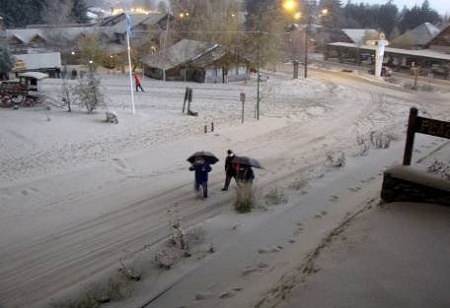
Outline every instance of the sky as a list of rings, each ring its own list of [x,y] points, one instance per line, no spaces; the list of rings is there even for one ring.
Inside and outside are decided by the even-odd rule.
[[[440,14],[443,15],[445,14],[450,15],[450,0],[429,0],[430,6]],[[411,8],[416,5],[421,6],[424,0],[393,0],[393,3],[401,10],[405,5],[407,8]],[[387,3],[387,0],[352,0],[351,3],[358,3],[363,2],[361,3],[376,4],[383,4]],[[343,3],[347,3],[344,0]]]

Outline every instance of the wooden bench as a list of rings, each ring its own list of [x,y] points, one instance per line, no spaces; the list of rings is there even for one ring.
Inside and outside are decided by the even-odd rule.
[[[446,205],[450,205],[450,181],[435,174],[429,173],[426,169],[411,165],[415,134],[418,133],[450,139],[450,122],[442,121],[418,116],[418,110],[415,108],[411,108],[409,117],[406,144],[404,153],[403,164],[398,166],[394,166],[386,170],[384,173],[381,195],[382,200],[386,202],[406,201],[411,202],[419,202],[436,203]]]

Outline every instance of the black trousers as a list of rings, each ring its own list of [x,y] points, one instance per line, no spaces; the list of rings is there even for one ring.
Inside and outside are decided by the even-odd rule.
[[[195,190],[198,191],[200,190],[200,187],[202,187],[203,197],[206,198],[207,198],[208,194],[208,191],[207,182],[199,183],[196,182],[195,185]]]
[[[145,92],[141,85],[142,84],[138,84],[137,86],[136,84],[136,92],[139,92],[139,88],[142,92]]]
[[[227,190],[229,186],[232,179],[233,178],[234,178],[236,177],[232,174],[226,174],[226,177],[223,189]]]

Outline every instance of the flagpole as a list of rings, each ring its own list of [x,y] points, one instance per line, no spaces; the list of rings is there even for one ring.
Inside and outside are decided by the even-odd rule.
[[[127,42],[127,49],[128,57],[129,69],[130,89],[132,105],[132,113],[134,114],[136,113],[135,109],[134,94],[133,87],[132,68],[131,62],[130,47],[130,42],[131,22],[128,13],[126,13],[127,25],[127,36],[126,34]]]

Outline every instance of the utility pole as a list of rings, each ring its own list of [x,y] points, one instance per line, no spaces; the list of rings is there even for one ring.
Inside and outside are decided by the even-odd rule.
[[[305,32],[305,39],[304,64],[304,75],[305,79],[307,78],[308,74],[308,58],[309,40],[311,28],[311,23],[310,4],[308,0],[306,3],[306,4],[307,24]]]

